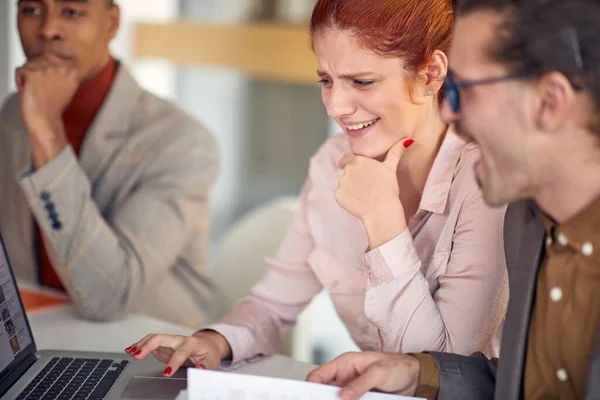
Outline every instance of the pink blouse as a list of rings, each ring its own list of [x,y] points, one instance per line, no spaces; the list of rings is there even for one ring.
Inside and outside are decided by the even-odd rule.
[[[206,327],[220,333],[229,341],[233,354],[233,363],[256,356],[273,354],[281,340],[284,328],[294,324],[298,315],[324,286],[329,291],[335,308],[357,345],[363,350],[394,352],[442,351],[467,355],[481,350],[489,356],[498,356],[501,328],[508,301],[508,284],[503,242],[503,224],[505,208],[491,208],[485,204],[474,176],[473,165],[478,157],[478,149],[449,131],[432,166],[417,213],[408,222],[408,229],[387,243],[366,253],[368,242],[362,223],[339,206],[333,196],[342,172],[337,165],[340,158],[350,151],[346,136],[339,135],[328,140],[311,160],[308,178],[300,196],[300,208],[275,257],[267,260],[265,275],[249,294],[216,324]]]

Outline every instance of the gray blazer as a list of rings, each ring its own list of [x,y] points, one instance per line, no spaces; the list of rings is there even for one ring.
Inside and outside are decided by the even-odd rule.
[[[191,326],[198,327],[212,320],[212,290],[204,275],[205,250],[209,227],[209,195],[217,174],[219,157],[216,143],[212,135],[196,121],[173,105],[141,89],[124,66],[120,67],[108,96],[88,132],[78,159],[70,147],[38,171],[33,171],[28,137],[20,117],[19,101],[16,93],[7,99],[0,113],[0,226],[17,278],[37,282],[39,274],[33,220],[39,224],[51,259],[63,284],[82,317],[97,320],[109,320],[133,311]]]
[[[534,202],[522,201],[511,204],[508,208],[505,219],[504,241],[506,249],[516,249],[506,255],[509,277],[510,297],[506,319],[503,331],[500,358],[489,360],[480,353],[468,357],[445,353],[429,352],[435,359],[440,371],[440,383],[439,400],[454,399],[483,399],[514,400],[523,398],[522,388],[528,329],[534,299],[537,273],[543,251],[544,235],[544,228],[540,213]],[[599,331],[588,376],[586,399],[600,399],[600,333]]]

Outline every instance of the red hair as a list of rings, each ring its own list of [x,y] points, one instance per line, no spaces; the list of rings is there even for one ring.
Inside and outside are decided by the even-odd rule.
[[[327,28],[331,28],[350,31],[355,36],[360,46],[381,56],[402,58],[409,70],[415,72],[427,65],[436,49],[447,53],[450,45],[455,1],[451,0],[318,0],[313,10],[309,27],[312,41],[316,33]]]

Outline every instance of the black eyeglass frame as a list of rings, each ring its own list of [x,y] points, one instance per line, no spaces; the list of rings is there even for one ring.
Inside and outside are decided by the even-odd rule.
[[[511,74],[499,77],[488,78],[458,82],[454,80],[452,72],[449,71],[443,83],[442,91],[445,99],[450,105],[454,113],[459,113],[461,108],[460,95],[460,89],[473,87],[483,85],[493,84],[511,80],[525,79],[540,75],[540,73],[536,73],[524,72]],[[578,73],[584,73],[584,69],[579,40],[577,33],[572,27],[568,26],[563,30],[569,38],[574,60]],[[574,90],[578,92],[585,89],[581,84],[570,81]]]

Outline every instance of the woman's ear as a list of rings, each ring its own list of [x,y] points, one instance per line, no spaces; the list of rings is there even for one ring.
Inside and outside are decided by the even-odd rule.
[[[448,59],[445,53],[439,50],[435,50],[427,65],[418,72],[416,82],[413,88],[411,97],[414,102],[418,104],[423,104],[431,100],[432,97],[436,97],[441,88],[448,71]]]

